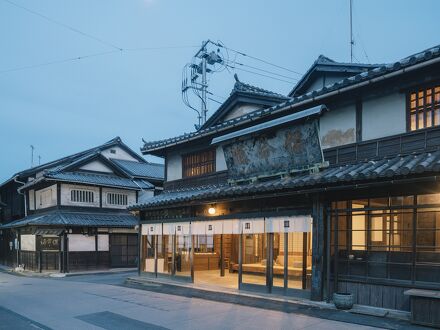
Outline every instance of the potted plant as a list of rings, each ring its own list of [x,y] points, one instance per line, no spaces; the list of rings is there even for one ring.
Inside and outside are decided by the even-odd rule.
[[[353,308],[354,298],[352,293],[346,293],[338,292],[333,294],[333,300],[334,304],[337,309],[346,310]]]

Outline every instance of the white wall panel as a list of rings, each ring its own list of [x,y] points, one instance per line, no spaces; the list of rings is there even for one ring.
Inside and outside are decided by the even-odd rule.
[[[98,235],[98,251],[109,251],[109,235],[105,234],[101,234],[103,235]]]
[[[20,237],[21,243],[20,241],[21,250],[26,251],[36,251],[36,236],[34,235],[21,235]]]
[[[95,236],[88,236],[80,234],[69,234],[68,237],[69,247],[69,251],[76,252],[95,251]]]

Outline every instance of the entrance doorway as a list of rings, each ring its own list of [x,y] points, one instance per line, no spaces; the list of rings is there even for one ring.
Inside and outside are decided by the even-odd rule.
[[[198,284],[203,284],[221,286],[227,288],[234,289],[238,289],[239,241],[239,235],[229,234],[215,234],[211,235],[194,235],[194,282]]]
[[[137,265],[138,243],[138,239],[136,234],[112,234],[109,236],[110,244],[110,251],[111,267],[134,267]]]

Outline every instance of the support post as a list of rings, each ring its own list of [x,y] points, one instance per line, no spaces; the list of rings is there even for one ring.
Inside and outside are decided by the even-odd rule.
[[[288,232],[285,232],[284,235],[284,290],[287,291],[288,287],[288,242]]]
[[[220,276],[223,277],[225,276],[224,266],[224,262],[223,239],[224,234],[221,234],[220,237],[220,268],[221,266]]]
[[[302,268],[302,288],[304,291],[307,287],[307,253],[308,241],[307,243],[308,238],[308,234],[307,232],[303,232],[303,249]]]
[[[330,209],[328,209],[327,214],[327,223],[326,221],[327,227],[326,225],[327,229],[326,250],[326,297],[327,297],[326,301],[329,303],[331,299],[330,280],[331,273],[330,275],[331,267],[330,268],[331,263],[331,220]]]
[[[191,279],[192,283],[194,283],[194,234],[193,236],[190,230],[191,241],[190,254],[190,261]]]
[[[313,237],[312,256],[312,270],[311,293],[311,300],[317,301],[321,301],[323,298],[323,275],[324,239],[324,211],[322,202],[320,200],[319,195],[315,195],[313,202],[313,220],[312,233]]]
[[[143,253],[142,255],[143,249],[143,245],[142,232],[141,230],[142,226],[139,220],[138,225],[138,266],[138,276],[142,275],[141,274],[142,260],[144,260]],[[147,248],[148,246],[148,241],[147,243]]]
[[[266,270],[266,276],[267,274],[266,280],[266,284],[267,290],[270,294],[272,292],[273,280],[273,244],[274,234],[272,233],[267,233],[267,238],[266,265],[267,269]]]
[[[238,277],[238,286],[239,290],[241,289],[242,281],[242,261],[243,241],[243,235],[241,234],[239,234],[239,247],[238,260],[239,264]]]

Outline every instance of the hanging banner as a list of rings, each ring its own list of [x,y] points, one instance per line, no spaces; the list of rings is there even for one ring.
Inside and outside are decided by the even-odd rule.
[[[264,218],[250,218],[248,219],[244,219],[240,220],[242,228],[242,233],[247,234],[257,234],[264,233],[265,231],[265,223]]]
[[[142,235],[162,235],[162,223],[156,223],[154,224],[142,224],[142,230],[141,228]]]
[[[286,233],[295,232],[311,232],[312,219],[311,215],[297,215],[299,216],[266,217],[266,232],[273,233],[288,232]]]
[[[173,223],[163,223],[163,235],[174,235],[175,233],[175,224]]]
[[[236,219],[230,219],[226,220],[223,220],[223,234],[240,234],[242,233],[241,229],[240,220]]]
[[[180,222],[178,223],[174,223],[175,231],[176,235],[181,236],[186,235],[190,235],[190,223],[188,222]]]

